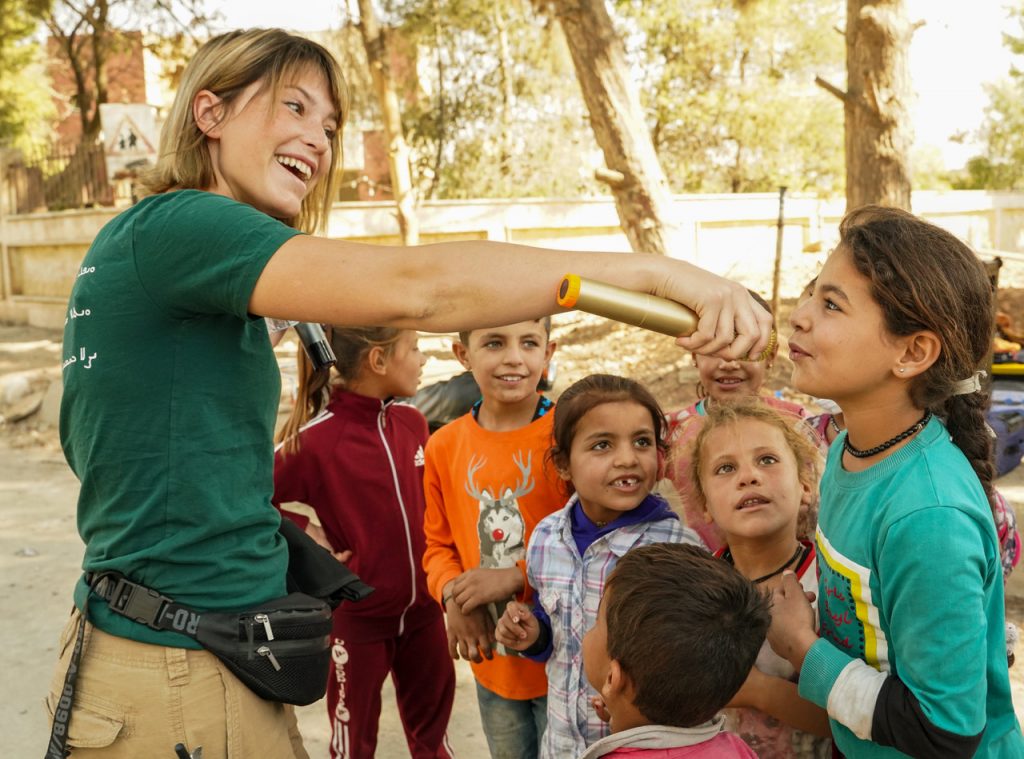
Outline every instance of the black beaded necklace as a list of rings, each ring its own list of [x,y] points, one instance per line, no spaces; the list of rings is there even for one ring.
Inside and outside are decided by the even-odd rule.
[[[883,443],[874,447],[863,450],[855,448],[850,442],[848,433],[844,441],[844,447],[846,452],[857,458],[867,458],[876,455],[889,449],[916,433],[925,427],[930,420],[932,415],[930,411],[926,411],[922,418],[915,422],[912,426]]]
[[[808,548],[799,542],[796,551],[786,562],[777,569],[760,577],[750,580],[754,584],[759,584],[780,574],[796,561],[797,566],[803,563]],[[730,550],[726,548],[721,557],[731,564],[734,563]]]

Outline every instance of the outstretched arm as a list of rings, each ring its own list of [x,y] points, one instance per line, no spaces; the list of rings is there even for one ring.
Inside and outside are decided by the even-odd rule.
[[[696,333],[678,341],[684,349],[735,358],[759,353],[767,344],[771,318],[741,286],[685,262],[654,255],[573,252],[487,241],[458,241],[411,248],[372,245],[299,235],[285,242],[266,265],[252,293],[248,309],[252,314],[314,322],[393,326],[439,332],[507,324],[557,312],[556,291],[563,275],[571,273],[666,297],[693,308],[700,317]]]
[[[800,697],[797,684],[784,679],[766,674],[753,667],[745,683],[729,703],[729,707],[746,707],[756,709],[778,720],[784,724],[802,731],[825,737],[832,737],[828,715],[826,710]]]

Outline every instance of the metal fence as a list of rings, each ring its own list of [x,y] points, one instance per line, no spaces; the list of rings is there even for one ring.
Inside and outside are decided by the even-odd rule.
[[[8,156],[3,166],[6,175],[7,209],[16,214],[114,205],[115,191],[108,177],[104,149],[101,143],[75,145],[55,144],[33,155],[12,154]]]

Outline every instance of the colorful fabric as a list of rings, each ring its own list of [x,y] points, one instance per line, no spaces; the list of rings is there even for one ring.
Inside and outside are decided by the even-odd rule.
[[[1002,575],[998,542],[987,498],[967,459],[953,443],[941,421],[935,417],[910,443],[865,471],[851,472],[842,468],[842,441],[832,447],[821,486],[822,504],[818,530],[820,640],[809,650],[800,675],[799,694],[828,710],[837,747],[849,759],[929,754],[924,745],[938,743],[987,757],[1024,757],[1024,740],[1013,711],[1005,651]]]
[[[442,618],[437,618],[418,628],[408,628],[393,638],[365,643],[353,642],[338,636],[337,618],[332,641],[332,656],[326,697],[328,718],[331,724],[331,741],[329,749],[331,759],[373,759],[377,753],[379,722],[382,705],[381,688],[390,674],[395,688],[395,696],[411,759],[450,759],[454,756],[446,732],[453,703],[456,683],[452,661],[447,652],[447,637]]]
[[[548,413],[519,429],[499,432],[483,429],[469,413],[434,433],[426,447],[425,484],[426,512],[424,526],[427,544],[423,560],[430,594],[440,603],[443,587],[464,571],[477,567],[492,568],[519,567],[525,576],[526,545],[536,524],[566,499],[558,476],[546,462],[546,454],[551,445],[553,414]],[[475,677],[485,688],[505,698],[521,700],[541,697],[547,693],[547,682],[542,665],[501,649],[493,659],[471,664]],[[496,619],[504,603],[490,610]],[[531,595],[528,586],[520,600],[528,601]]]
[[[610,735],[593,744],[579,759],[598,759],[602,757],[615,757],[633,759],[757,759],[757,755],[737,736],[723,730],[723,721],[720,716],[705,724],[691,728],[685,728],[656,725],[645,725],[621,731]]]
[[[740,737],[761,759],[831,759],[833,748],[832,739],[824,738],[789,727],[759,710],[747,708],[728,708],[722,712],[726,719],[725,728]],[[766,640],[762,645],[755,663],[756,668],[765,674],[797,682],[797,673],[788,661],[774,652]],[[817,563],[813,543],[804,541],[809,553],[795,571],[805,591],[817,593]],[[723,548],[715,553],[720,557],[724,552]],[[812,605],[817,608],[817,601]]]
[[[422,561],[425,545],[423,534],[424,501],[422,479],[424,449],[428,436],[426,419],[412,406],[360,395],[337,387],[324,411],[305,425],[299,433],[299,450],[286,455],[280,445],[275,455],[273,504],[300,502],[313,507],[334,551],[353,551],[347,565],[375,590],[366,600],[341,606],[334,612],[332,659],[326,704],[332,730],[331,759],[369,759],[375,754],[383,680],[392,674],[407,740],[416,759],[449,758],[446,731],[454,698],[455,676],[440,606],[428,595]]]
[[[337,635],[352,643],[385,640],[399,635],[406,626],[421,627],[430,620],[441,621],[441,609],[429,594],[422,565],[425,548],[423,470],[428,433],[425,418],[411,406],[364,396],[337,388],[323,412],[301,429],[298,451],[286,455],[280,445],[275,454],[273,504],[300,502],[313,507],[334,551],[353,551],[347,565],[375,590],[372,595],[357,604],[343,604],[336,613]]]
[[[650,515],[647,521],[624,525],[595,539],[581,556],[577,549],[572,518],[579,499],[574,495],[563,509],[547,517],[538,524],[530,541],[527,562],[528,579],[551,625],[552,652],[546,663],[548,683],[548,726],[542,743],[541,756],[553,759],[579,755],[590,745],[607,734],[607,725],[598,718],[590,699],[597,695],[586,679],[582,659],[582,639],[585,632],[594,625],[605,580],[621,556],[633,547],[664,542],[702,545],[697,535],[685,527],[660,497],[649,495],[640,507]]]

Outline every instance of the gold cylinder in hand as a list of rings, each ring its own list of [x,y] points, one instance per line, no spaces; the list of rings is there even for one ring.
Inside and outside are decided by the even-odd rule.
[[[559,287],[558,304],[565,308],[572,308],[674,337],[688,336],[696,330],[698,319],[694,311],[674,301],[649,294],[632,291],[611,284],[583,278],[573,274],[566,274]]]

